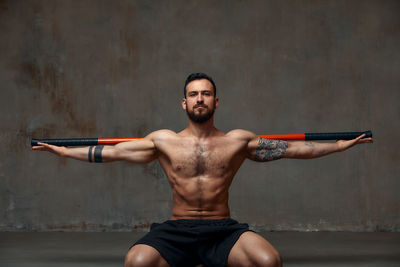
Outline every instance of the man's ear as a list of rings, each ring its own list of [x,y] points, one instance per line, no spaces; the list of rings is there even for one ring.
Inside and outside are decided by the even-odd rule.
[[[215,101],[215,107],[217,110],[219,102],[219,98],[216,98]]]
[[[187,101],[185,97],[184,99],[183,97],[182,101],[181,105],[182,103],[182,107],[185,111],[187,106],[186,104],[186,100]]]

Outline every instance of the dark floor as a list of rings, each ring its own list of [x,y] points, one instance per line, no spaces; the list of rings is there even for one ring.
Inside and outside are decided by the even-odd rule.
[[[103,233],[51,232],[38,233],[34,232],[0,232],[0,266],[14,267],[19,266],[33,267],[60,266],[64,267],[77,266],[122,266],[125,253],[133,241],[145,234],[145,232],[115,233]],[[262,232],[261,235],[274,245],[281,254],[285,266],[321,266],[325,267],[332,266],[400,266],[400,233],[359,233],[337,232],[310,232],[306,233],[294,232]]]

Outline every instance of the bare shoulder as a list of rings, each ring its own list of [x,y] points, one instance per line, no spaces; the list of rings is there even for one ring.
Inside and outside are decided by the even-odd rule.
[[[177,133],[171,130],[167,129],[162,129],[153,132],[147,135],[145,138],[150,140],[154,142],[157,141],[164,140],[177,137]]]
[[[258,136],[254,133],[250,131],[241,129],[234,129],[236,130],[232,130],[227,133],[226,134],[227,137],[232,137],[230,138],[238,139],[244,141],[250,141],[257,137]]]

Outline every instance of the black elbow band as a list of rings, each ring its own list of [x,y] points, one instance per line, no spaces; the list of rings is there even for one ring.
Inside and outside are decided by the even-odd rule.
[[[104,147],[103,145],[99,145],[101,146],[96,146],[94,152],[94,161],[97,163],[101,163],[102,161],[102,151]]]

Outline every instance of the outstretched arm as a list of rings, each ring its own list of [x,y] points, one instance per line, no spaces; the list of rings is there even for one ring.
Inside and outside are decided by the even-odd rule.
[[[115,145],[108,145],[104,146],[100,145],[88,147],[78,147],[72,148],[55,146],[43,143],[38,143],[38,146],[32,147],[32,150],[44,151],[48,151],[63,157],[67,157],[83,161],[94,162],[108,162],[121,160],[136,163],[144,163],[152,161],[157,157],[157,153],[151,134],[144,138],[132,141],[120,143]]]
[[[362,138],[366,135],[364,134],[352,140],[340,140],[335,143],[321,143],[305,141],[289,142],[281,140],[275,140],[259,138],[255,137],[250,141],[248,146],[249,158],[256,161],[269,161],[284,158],[289,158],[306,159],[315,158],[327,155],[331,153],[343,151],[357,144],[366,143],[372,143],[372,138]]]
[[[336,152],[341,152],[350,148],[358,144],[367,143],[372,143],[372,138],[362,138],[366,135],[364,134],[352,140],[339,140],[334,143],[322,143],[306,141],[304,142],[290,142],[287,150],[284,156],[286,158],[291,158],[306,159],[315,158],[327,155]]]

